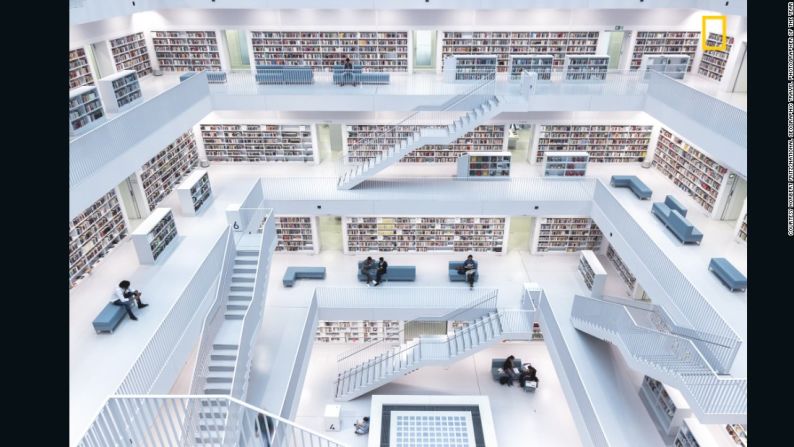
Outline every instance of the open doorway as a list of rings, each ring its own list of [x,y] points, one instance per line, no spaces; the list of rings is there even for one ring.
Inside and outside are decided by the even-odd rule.
[[[124,180],[118,185],[118,189],[121,199],[121,203],[128,220],[130,232],[134,231],[138,226],[150,213],[144,197],[144,192],[141,186],[137,173],[134,173]]]
[[[747,46],[746,42],[742,42],[741,54],[741,58],[736,78],[733,85],[732,92],[737,93],[747,93]]]
[[[623,30],[606,30],[605,32],[608,36],[606,42],[606,46],[600,45],[601,51],[605,53],[609,56],[609,60],[608,69],[615,70],[625,66],[626,64],[625,58],[629,53],[625,50],[628,48],[631,38],[631,32]]]
[[[116,71],[114,61],[107,41],[103,41],[90,44],[90,48],[89,57],[93,59],[93,64],[97,71],[96,79],[100,79],[115,73]]]
[[[530,251],[531,235],[533,228],[534,218],[530,216],[512,216],[510,220],[507,251],[508,253],[515,250],[524,251]]]
[[[226,38],[227,48],[231,70],[250,70],[250,59],[248,49],[248,44],[245,31],[233,30],[225,30],[224,33]]]
[[[335,216],[318,216],[317,222],[318,228],[319,245],[323,251],[343,251],[343,241],[341,217]]]
[[[436,66],[435,54],[436,52],[436,32],[431,30],[413,30],[413,51],[414,57],[413,66],[415,71],[434,71]]]
[[[731,171],[728,175],[728,179],[726,184],[724,194],[725,198],[721,200],[720,209],[713,215],[719,220],[723,220],[728,221],[737,220],[741,212],[742,207],[747,195],[747,180],[735,173]]]

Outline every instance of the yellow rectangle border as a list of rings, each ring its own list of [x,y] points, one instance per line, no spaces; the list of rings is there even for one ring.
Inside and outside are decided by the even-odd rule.
[[[702,30],[701,34],[702,40],[702,49],[705,51],[727,51],[727,16],[702,16]],[[711,46],[707,45],[708,32],[706,24],[710,20],[717,20],[721,21],[722,29],[721,33],[722,37],[721,44],[717,46]]]

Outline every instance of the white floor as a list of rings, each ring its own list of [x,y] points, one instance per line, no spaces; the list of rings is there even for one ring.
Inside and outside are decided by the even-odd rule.
[[[489,397],[499,445],[510,445],[519,440],[526,440],[527,445],[572,447],[582,445],[575,424],[544,341],[530,342],[508,342],[480,352],[444,367],[425,367],[376,390],[375,394],[472,395],[485,395]],[[309,368],[295,422],[324,434],[332,439],[354,446],[367,446],[367,437],[354,434],[353,423],[365,416],[369,416],[372,392],[350,402],[336,402],[333,397],[334,389],[332,385],[336,371],[333,366],[337,354],[349,348],[347,344],[325,344],[315,343],[310,364],[318,366]],[[490,367],[492,358],[503,358],[511,354],[537,368],[541,385],[535,393],[526,393],[517,386],[510,387],[501,385],[492,378]],[[342,432],[323,432],[323,412],[326,404],[342,404]]]

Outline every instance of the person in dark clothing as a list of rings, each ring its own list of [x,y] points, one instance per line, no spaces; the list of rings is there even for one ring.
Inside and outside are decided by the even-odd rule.
[[[388,264],[384,259],[383,257],[380,257],[379,260],[376,273],[376,280],[374,284],[374,286],[378,286],[380,284],[383,273],[384,274],[387,272]]]
[[[348,56],[345,60],[343,68],[347,70],[352,70],[353,68],[352,64]]]
[[[130,288],[130,281],[124,280],[119,283],[111,299],[111,303],[118,306],[123,306],[131,320],[137,320],[137,318],[131,310],[133,300],[136,302],[138,309],[143,309],[149,305],[141,302],[141,292]]]
[[[503,364],[502,368],[505,374],[508,376],[509,380],[508,384],[512,386],[512,382],[517,376],[514,370],[515,366],[513,360],[516,358],[512,355],[510,355]]]
[[[525,387],[527,381],[534,381],[537,385],[539,382],[537,375],[537,370],[531,364],[527,363],[519,376],[519,383],[522,388]]]
[[[365,417],[364,416],[363,421],[357,421],[354,423],[355,431],[356,434],[367,434],[369,430],[370,421],[370,417]]]
[[[361,269],[361,273],[365,275],[366,277],[368,287],[372,282],[372,277],[370,271],[371,268],[373,267],[374,261],[372,257],[367,257],[365,261],[363,263]]]
[[[466,276],[466,279],[470,286],[470,289],[473,289],[474,281],[476,270],[475,262],[472,255],[468,255],[467,259],[463,263],[462,267]]]
[[[342,85],[350,84],[354,85],[352,72],[353,68],[352,62],[350,60],[348,56],[345,60],[343,68],[344,70],[342,77]]]

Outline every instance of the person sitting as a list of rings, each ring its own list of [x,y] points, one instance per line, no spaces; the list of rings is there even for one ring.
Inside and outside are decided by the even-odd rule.
[[[111,303],[118,306],[123,306],[131,320],[137,321],[137,318],[132,311],[132,299],[136,302],[138,309],[143,309],[149,305],[142,303],[141,298],[142,295],[140,291],[130,288],[130,283],[128,280],[124,280],[119,283],[111,299]]]
[[[359,435],[363,434],[367,434],[369,430],[369,421],[370,421],[369,417],[365,417],[364,416],[363,421],[356,421],[354,424],[355,429],[355,433]]]
[[[535,382],[536,386],[539,382],[537,375],[537,370],[531,364],[527,363],[524,367],[519,377],[519,383],[522,388],[526,387],[526,382]]]
[[[467,259],[463,262],[462,267],[463,271],[466,276],[466,279],[470,286],[470,290],[473,289],[474,281],[476,270],[476,265],[472,255],[468,255]]]
[[[384,259],[383,257],[380,257],[379,260],[376,273],[376,280],[373,286],[377,286],[381,283],[381,279],[384,274],[387,273],[388,264]]]
[[[344,70],[342,78],[342,82],[341,85],[346,85],[344,84],[350,83],[351,85],[355,85],[353,81],[353,75],[352,73],[353,67],[352,63],[349,58],[350,57],[346,57],[343,68]]]
[[[515,371],[515,366],[513,360],[516,358],[512,355],[510,355],[503,364],[502,368],[504,372],[507,376],[509,380],[508,381],[508,385],[512,386],[512,382],[518,375]]]
[[[368,256],[362,264],[361,269],[361,273],[366,276],[367,286],[370,286],[373,281],[370,271],[374,264],[373,258]]]

